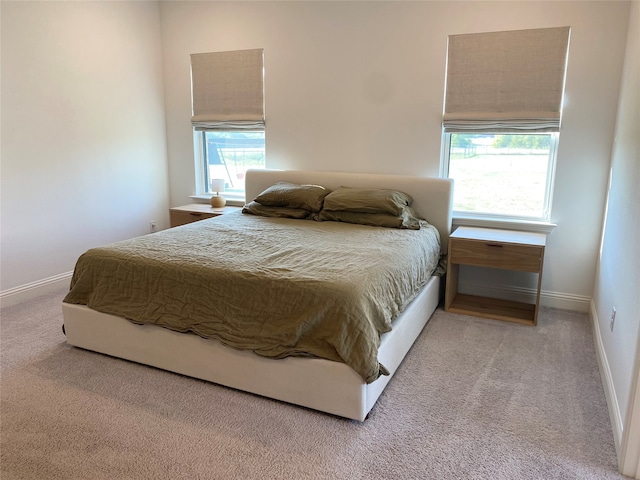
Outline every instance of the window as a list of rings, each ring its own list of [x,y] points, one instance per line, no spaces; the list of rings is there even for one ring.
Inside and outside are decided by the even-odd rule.
[[[244,201],[244,175],[248,168],[265,168],[264,70],[262,49],[235,51],[191,54],[192,107],[192,125],[194,129],[196,160],[196,193],[202,195],[212,195],[212,179],[224,179],[226,198]]]
[[[549,216],[558,133],[542,134],[484,134],[450,133],[444,141],[448,147],[448,171],[444,175],[455,180],[455,188],[453,209],[456,216],[503,217],[525,220],[548,220]]]
[[[551,28],[448,36],[441,175],[454,179],[454,216],[508,220],[549,221],[557,150],[560,128],[570,27]]]
[[[208,194],[216,193],[211,190],[211,180],[215,178],[225,179],[225,197],[232,199],[244,200],[244,179],[246,170],[250,168],[265,168],[265,131],[245,130],[237,131],[211,130],[198,132],[202,146],[203,188],[203,193]]]

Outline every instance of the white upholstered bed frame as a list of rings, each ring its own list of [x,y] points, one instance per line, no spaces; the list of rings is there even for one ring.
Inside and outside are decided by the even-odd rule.
[[[179,333],[152,325],[137,325],[122,318],[94,311],[83,305],[62,304],[67,343],[75,346],[121,358],[332,414],[360,421],[364,420],[436,308],[440,297],[440,277],[434,276],[399,318],[394,321],[393,330],[383,335],[378,357],[380,362],[392,373],[367,385],[358,374],[345,364],[321,359],[293,357],[277,360],[261,357],[250,352],[226,347],[214,340],[207,340],[193,334]],[[302,184],[314,183],[332,189],[342,186],[391,189],[403,191],[413,197],[413,208],[439,230],[443,253],[447,252],[451,221],[453,184],[446,179],[370,174],[261,170],[249,170],[246,177],[247,199],[251,199],[279,180]]]

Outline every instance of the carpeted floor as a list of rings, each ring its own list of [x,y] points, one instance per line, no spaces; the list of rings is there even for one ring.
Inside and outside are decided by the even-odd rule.
[[[612,433],[596,361],[591,328],[586,314],[544,308],[535,328],[437,311],[365,422],[353,422],[68,346],[61,331],[61,292],[1,310],[1,337],[0,476],[3,480],[26,479],[532,479],[619,479]]]

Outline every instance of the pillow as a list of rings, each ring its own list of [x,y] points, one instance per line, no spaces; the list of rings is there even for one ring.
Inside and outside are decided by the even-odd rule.
[[[278,207],[265,206],[255,201],[252,201],[244,206],[242,210],[242,214],[250,214],[268,217],[303,219],[310,217],[313,213],[308,210],[298,208]]]
[[[412,198],[405,193],[392,190],[351,188],[342,186],[328,194],[324,200],[324,209],[332,211],[343,211],[365,213],[379,213],[399,216],[403,214],[403,209],[411,204]]]
[[[299,185],[286,182],[278,182],[258,195],[254,200],[262,205],[274,207],[284,207],[300,209],[304,209],[313,212],[319,212],[323,205],[324,198],[330,191],[321,186],[315,185]]]
[[[334,221],[381,227],[420,230],[420,220],[415,213],[410,207],[405,207],[401,215],[398,216],[385,213],[368,213],[345,211],[333,211],[324,209],[319,213],[318,221]]]

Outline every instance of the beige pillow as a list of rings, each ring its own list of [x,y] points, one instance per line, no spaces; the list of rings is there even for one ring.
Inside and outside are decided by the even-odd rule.
[[[296,208],[266,206],[254,201],[252,201],[244,206],[242,210],[242,214],[250,214],[268,217],[304,219],[317,214],[312,214],[312,212],[308,210]]]
[[[403,214],[403,209],[411,204],[412,200],[410,196],[402,192],[393,190],[379,189],[366,189],[346,187],[342,186],[328,194],[324,200],[324,210],[335,211],[343,211],[365,213],[378,213],[399,216]]]
[[[321,210],[325,197],[330,191],[319,185],[300,185],[287,182],[278,182],[261,193],[253,200],[265,206],[278,207],[297,208],[317,212]]]

